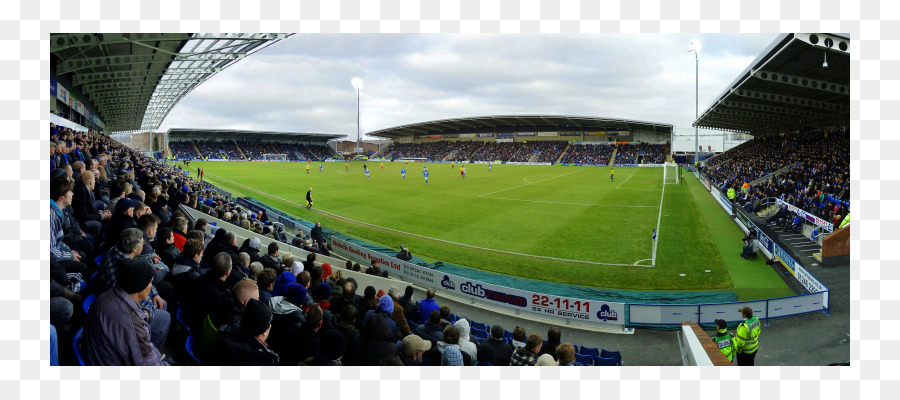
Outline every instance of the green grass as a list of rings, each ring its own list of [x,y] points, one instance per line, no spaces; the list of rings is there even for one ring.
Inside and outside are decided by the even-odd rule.
[[[735,287],[715,239],[697,205],[688,185],[666,185],[661,213],[659,205],[663,189],[661,168],[616,167],[616,182],[610,182],[608,167],[582,167],[493,165],[493,173],[483,164],[466,164],[468,175],[464,181],[448,164],[428,164],[431,182],[425,186],[421,163],[408,164],[406,181],[400,178],[401,162],[386,162],[383,173],[376,162],[368,162],[371,179],[364,179],[361,162],[352,162],[348,173],[341,163],[325,163],[325,173],[320,173],[315,162],[308,176],[303,163],[191,162],[191,171],[202,165],[207,180],[239,196],[251,196],[298,218],[322,222],[326,228],[396,249],[402,243],[410,247],[416,256],[503,274],[546,281],[616,289],[649,290],[731,290]],[[652,254],[651,230],[660,222],[656,266],[648,267],[633,264],[649,265]],[[301,208],[307,188],[312,187],[315,203],[312,211]],[[732,246],[739,250],[740,238]],[[321,210],[341,217],[324,215]]]

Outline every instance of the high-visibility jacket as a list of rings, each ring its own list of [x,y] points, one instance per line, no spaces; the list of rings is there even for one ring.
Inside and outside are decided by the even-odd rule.
[[[841,223],[839,227],[840,228],[842,228],[850,224],[850,214],[848,213],[844,218]]]
[[[734,341],[737,353],[753,353],[757,351],[758,345],[758,340],[761,330],[761,325],[759,319],[756,317],[752,317],[740,323],[736,330],[736,336],[734,337]]]
[[[729,200],[734,200],[735,196],[735,191],[733,187],[731,188],[729,188],[727,192],[727,197],[728,195]]]
[[[726,357],[729,361],[732,361],[735,350],[734,335],[729,333],[725,329],[717,330],[717,335],[712,337],[713,342],[715,342],[720,350]]]

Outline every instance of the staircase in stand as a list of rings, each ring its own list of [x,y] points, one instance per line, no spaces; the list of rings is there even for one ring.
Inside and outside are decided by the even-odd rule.
[[[615,162],[615,158],[617,153],[618,147],[617,145],[614,149],[614,150],[611,155],[610,160],[608,164],[608,166],[613,166]]]
[[[200,159],[205,160],[205,158],[199,149],[196,145],[196,142],[193,142],[192,140],[191,144],[194,149],[198,155]]]
[[[555,162],[552,163],[554,164],[558,164],[562,159],[565,155],[571,146],[572,142],[567,142],[567,146],[566,147]]]
[[[238,144],[237,141],[232,140],[232,141],[235,145],[238,150],[241,157],[241,158],[246,159],[248,158],[244,155],[244,154],[242,150]]]

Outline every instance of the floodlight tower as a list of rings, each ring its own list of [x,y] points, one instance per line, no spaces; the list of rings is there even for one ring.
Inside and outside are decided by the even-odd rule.
[[[695,144],[694,148],[695,152],[695,167],[699,161],[699,129],[696,124],[697,120],[699,117],[699,65],[698,54],[702,46],[698,40],[695,39],[690,41],[689,52],[695,53],[695,78],[696,76],[695,85]]]
[[[356,152],[358,152],[361,147],[360,121],[360,91],[363,86],[363,82],[361,78],[357,77],[352,77],[351,82],[352,86],[356,89],[357,93],[357,125],[358,135]]]

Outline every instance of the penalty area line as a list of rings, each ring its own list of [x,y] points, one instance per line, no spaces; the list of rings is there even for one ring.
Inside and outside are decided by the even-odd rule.
[[[434,238],[380,226],[365,222],[355,220],[318,209],[313,211],[340,219],[358,224],[396,233],[438,242],[464,247],[518,256],[558,261],[593,265],[616,266],[634,266],[637,264],[627,264],[607,263],[567,259],[520,253],[502,250],[481,247]],[[306,208],[298,203],[259,190],[230,180],[213,174],[207,174],[217,179],[220,179],[241,187],[297,206],[301,208]]]

